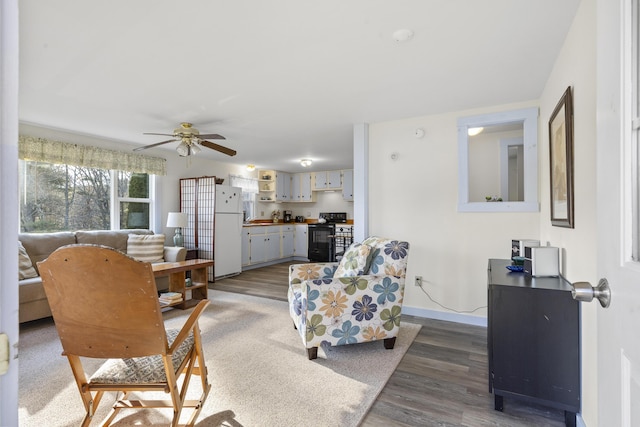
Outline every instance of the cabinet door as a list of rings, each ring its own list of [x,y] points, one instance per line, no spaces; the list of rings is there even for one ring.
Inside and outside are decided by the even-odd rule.
[[[294,255],[294,232],[292,231],[282,232],[282,255],[281,253],[282,258],[291,257]]]
[[[353,201],[353,170],[344,170],[343,172],[342,191],[343,199],[349,201]]]
[[[326,172],[327,178],[326,188],[329,189],[337,189],[341,188],[342,184],[341,176],[341,172],[342,171],[339,170],[335,171],[330,171]]]
[[[291,174],[277,171],[276,174],[276,201],[290,201],[291,185]]]
[[[306,225],[296,225],[294,235],[294,256],[308,258],[308,236],[307,232],[308,226]]]
[[[250,235],[249,231],[245,228],[242,233],[242,264],[243,266],[251,264],[250,263]]]
[[[270,233],[265,236],[264,245],[265,243],[265,261],[269,261],[281,258],[281,249],[280,251],[281,243],[281,233]]]
[[[311,175],[311,173],[301,173],[299,178],[299,187],[300,185],[299,194],[300,195],[299,200],[304,202],[308,202],[312,201]]]
[[[327,176],[326,172],[315,172],[314,175],[314,189],[319,190],[325,190],[327,187]]]
[[[250,237],[250,263],[253,264],[264,262],[266,261],[266,234],[259,235],[257,234],[252,234]]]
[[[572,299],[571,292],[545,289],[508,286],[491,286],[489,306],[491,320],[489,325],[491,362],[490,383],[498,394],[502,391],[535,398],[540,402],[559,404],[574,409],[580,409],[580,355],[579,302]]]
[[[291,188],[290,201],[293,202],[297,202],[301,201],[301,174],[292,174],[291,177]]]

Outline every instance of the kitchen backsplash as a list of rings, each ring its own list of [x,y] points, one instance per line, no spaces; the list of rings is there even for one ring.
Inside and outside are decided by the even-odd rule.
[[[316,192],[316,202],[304,203],[288,203],[284,202],[280,203],[267,203],[256,201],[256,210],[258,215],[258,219],[271,219],[271,213],[274,209],[282,212],[285,210],[291,210],[293,217],[302,215],[305,219],[310,218],[318,218],[320,212],[347,212],[348,219],[353,219],[353,202],[344,201],[340,192]]]

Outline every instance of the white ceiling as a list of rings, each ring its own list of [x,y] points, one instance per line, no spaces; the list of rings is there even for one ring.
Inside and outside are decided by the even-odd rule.
[[[352,131],[354,123],[375,122],[538,99],[579,4],[579,0],[186,0],[46,0],[20,0],[20,122],[130,142],[133,147],[169,139],[141,134],[145,132],[169,133],[183,121],[189,121],[203,133],[220,133],[227,141],[215,141],[238,151],[237,157],[229,157],[205,148],[199,157],[295,172],[303,170],[298,164],[300,158],[314,158],[314,170],[352,167]],[[412,29],[414,37],[406,43],[395,42],[392,36],[397,29]],[[162,146],[175,153],[176,142]]]

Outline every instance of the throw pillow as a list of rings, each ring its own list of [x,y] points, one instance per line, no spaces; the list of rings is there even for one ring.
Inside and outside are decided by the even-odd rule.
[[[369,255],[371,250],[370,246],[357,243],[352,243],[345,252],[333,277],[350,277],[363,275],[368,269],[368,265],[370,261]]]
[[[129,234],[127,244],[127,254],[135,259],[140,261],[153,263],[158,262],[163,262],[165,235],[163,234],[142,235],[134,234]]]
[[[19,259],[19,280],[37,277],[38,275],[33,265],[31,260],[26,251],[24,247],[20,241],[18,241]]]

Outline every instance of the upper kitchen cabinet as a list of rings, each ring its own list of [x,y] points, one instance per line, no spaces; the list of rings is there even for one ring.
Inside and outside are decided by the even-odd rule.
[[[338,190],[342,188],[341,169],[336,171],[316,172],[314,174],[314,180],[313,190],[317,191],[326,190]]]
[[[277,171],[275,172],[276,180],[276,201],[285,202],[291,201],[291,174],[285,172]]]
[[[258,180],[259,187],[259,191],[258,200],[264,202],[272,202],[276,200],[276,186],[275,171],[271,170],[260,170]]]
[[[314,193],[312,191],[312,178],[311,173],[296,173],[291,175],[291,196],[290,201],[295,202],[311,202],[315,201]]]
[[[285,172],[270,170],[259,170],[259,195],[258,200],[262,202],[287,202],[291,201],[291,174]]]
[[[353,170],[351,169],[349,170],[343,170],[342,185],[342,195],[344,200],[349,201],[354,201],[353,194]]]

